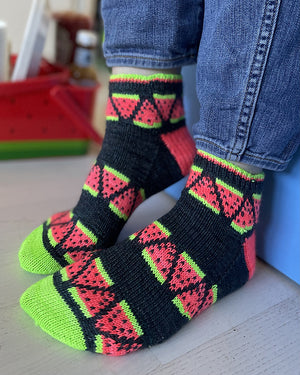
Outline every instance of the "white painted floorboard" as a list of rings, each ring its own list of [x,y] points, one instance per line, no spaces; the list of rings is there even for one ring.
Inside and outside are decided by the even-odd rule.
[[[86,156],[82,157],[57,158],[17,161],[0,161],[0,247],[2,268],[0,274],[1,295],[0,300],[0,375],[103,375],[169,375],[173,374],[226,375],[300,375],[300,287],[264,263],[258,261],[256,274],[253,279],[243,288],[220,301],[190,323],[165,343],[124,357],[109,357],[75,350],[56,341],[36,327],[33,322],[21,309],[18,301],[22,292],[33,283],[39,280],[42,276],[29,274],[19,267],[17,256],[18,249],[25,236],[45,219],[56,211],[71,208],[75,204],[94,157]],[[147,224],[173,207],[174,201],[164,193],[160,193],[139,207],[120,235],[121,239]]]

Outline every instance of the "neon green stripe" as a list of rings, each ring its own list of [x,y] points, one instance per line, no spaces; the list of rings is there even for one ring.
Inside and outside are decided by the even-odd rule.
[[[114,283],[111,279],[108,274],[104,268],[104,267],[99,257],[95,259],[96,267],[97,265],[98,270],[101,274],[109,286],[112,286]]]
[[[71,211],[69,212],[70,218],[71,219],[72,219],[74,215],[73,211]]]
[[[133,234],[129,236],[130,241],[131,240],[134,240],[137,236],[137,234]]]
[[[66,268],[62,268],[60,271],[61,277],[63,282],[68,281],[69,279],[69,278],[67,274]]]
[[[83,190],[84,190],[88,191],[92,196],[96,197],[98,196],[98,192],[94,191],[91,187],[85,184],[84,183]]]
[[[52,247],[54,247],[59,243],[57,242],[56,242],[52,234],[52,230],[50,227],[48,230],[48,238],[50,243]]]
[[[136,100],[136,101],[140,100],[140,99],[139,95],[124,94],[120,93],[114,93],[113,92],[112,97],[116,98],[125,99],[129,99]]]
[[[154,128],[160,128],[162,125],[162,123],[153,123],[153,125],[149,125],[145,123],[134,120],[133,122],[134,124],[143,128],[149,128],[147,129]]]
[[[142,187],[139,191],[143,201],[144,201],[146,197],[145,196],[145,192],[143,188]]]
[[[159,222],[157,220],[152,223],[155,224],[168,238],[171,234],[171,232]]]
[[[200,277],[202,280],[205,276],[205,274],[193,260],[186,252],[184,252],[181,254],[187,262]]]
[[[214,304],[217,300],[218,289],[217,285],[213,285],[211,289],[212,289],[213,293],[213,302]]]
[[[247,226],[243,228],[237,225],[236,223],[232,222],[231,225],[231,227],[241,234],[243,234],[252,229],[253,227],[254,226],[248,227]]]
[[[96,244],[97,240],[97,238],[92,231],[91,231],[86,227],[78,220],[78,222],[76,224],[77,227],[94,243],[92,244]]]
[[[217,214],[219,214],[220,210],[217,209],[211,205],[203,198],[197,195],[194,191],[190,190],[189,189],[189,194],[190,194],[195,198],[200,201],[207,207],[211,209],[211,210]]]
[[[230,191],[235,194],[241,197],[243,197],[243,193],[239,191],[233,187],[227,184],[223,181],[217,178],[216,179],[216,183],[222,185],[222,186]]]
[[[66,254],[65,252],[64,257],[64,259],[69,263],[67,264],[71,264],[75,262],[74,261],[67,252]]]
[[[128,216],[120,211],[111,201],[109,204],[109,208],[120,218],[124,220],[127,220],[128,218]]]
[[[261,194],[255,194],[255,192],[252,196],[253,198],[257,200],[261,200]]]
[[[178,118],[172,118],[170,119],[170,123],[174,124],[179,122],[183,120],[184,120],[184,118],[186,117],[182,116]]]
[[[145,248],[142,252],[142,254],[145,260],[149,266],[151,270],[159,282],[162,284],[166,281],[165,280],[161,274],[159,272],[154,262],[150,256],[149,255],[146,249]]]
[[[142,329],[136,319],[131,310],[129,306],[124,299],[120,303],[120,304],[124,311],[127,316],[132,324],[135,330],[138,335],[138,336],[142,336],[144,333]]]
[[[0,142],[0,159],[28,158],[33,157],[48,156],[71,155],[79,155],[86,153],[88,147],[89,141],[77,139],[73,140],[65,139],[60,140],[44,140],[8,141]]]
[[[77,291],[76,287],[71,287],[73,288],[68,289],[73,299],[79,306],[82,312],[85,316],[87,318],[93,317],[92,316],[88,310],[84,303],[79,296]]]
[[[116,117],[110,116],[106,116],[106,120],[109,121],[118,121],[119,119],[119,118],[117,115]]]
[[[173,74],[169,74],[157,73],[159,74],[155,74],[147,76],[135,74],[119,74],[111,75],[110,79],[112,80],[119,79],[131,79],[145,81],[150,81],[155,79],[174,80],[182,80],[182,76],[181,75]]]
[[[244,176],[250,179],[252,179],[259,180],[264,179],[264,173],[254,175],[244,170],[228,161],[220,158],[216,156],[201,150],[198,150],[199,153],[207,156],[214,160],[215,160],[237,171]]]
[[[162,95],[154,93],[153,96],[154,99],[174,99],[176,98],[176,94],[164,95]]]
[[[175,297],[172,301],[176,306],[179,310],[182,315],[186,317],[190,320],[191,318],[190,314],[184,310],[184,308],[181,301],[180,301],[178,297]]]
[[[104,167],[104,171],[105,170],[113,174],[120,179],[127,183],[131,180],[128,177],[114,169],[106,165]]]
[[[195,165],[192,165],[191,167],[191,171],[192,170],[196,172],[202,173],[203,169],[204,168],[201,168]]]
[[[47,222],[46,220],[46,225],[49,226],[51,222],[51,216],[50,218],[48,218]]]
[[[95,342],[95,352],[98,353],[102,353],[103,351],[103,340],[101,335],[96,335]]]

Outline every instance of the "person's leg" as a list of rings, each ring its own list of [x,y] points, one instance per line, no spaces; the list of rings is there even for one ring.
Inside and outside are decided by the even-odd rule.
[[[89,251],[110,246],[115,242],[120,231],[133,210],[146,198],[163,189],[187,175],[195,153],[194,143],[185,126],[184,113],[182,102],[182,85],[180,71],[181,65],[195,62],[201,29],[201,15],[202,9],[196,0],[189,1],[190,6],[188,12],[180,0],[154,3],[147,1],[123,2],[125,1],[102,1],[106,40],[103,46],[108,65],[113,66],[106,112],[107,126],[102,149],[84,185],[79,202],[72,211],[62,212],[54,215],[29,235],[22,244],[19,256],[21,266],[27,271],[46,274],[51,273],[79,259]]]
[[[112,247],[95,253],[32,286],[22,296],[21,305],[38,324],[55,338],[75,348],[113,355],[120,355],[162,342],[176,332],[185,324],[215,302],[245,284],[253,275],[255,267],[255,229],[259,214],[259,208],[264,174],[250,174],[229,161],[203,150],[198,150],[185,188],[175,207],[167,214],[123,242]],[[295,87],[288,77],[285,81],[286,70],[278,71],[278,63],[290,56],[299,81],[299,60],[293,60],[300,49],[294,50],[294,45],[299,37],[299,24],[295,18],[299,13],[300,5],[298,1],[283,0],[281,9],[277,1],[206,0],[207,21],[212,31],[209,43],[200,52],[198,63],[203,83],[215,83],[210,89],[216,95],[202,101],[204,117],[212,127],[204,140],[198,135],[197,140],[203,149],[210,145],[213,151],[220,150],[224,138],[230,146],[233,140],[227,137],[237,132],[242,137],[236,145],[245,144],[245,152],[235,157],[235,148],[228,154],[220,155],[256,167],[270,167],[281,169],[292,154],[289,144],[296,145],[297,141],[285,133],[286,139],[280,139],[280,132],[286,133],[280,122],[280,129],[271,129],[264,112],[274,116],[274,110],[291,132],[296,132],[292,118],[299,108],[285,108],[285,98],[292,99],[292,105],[298,105],[300,86]],[[246,100],[245,105],[254,116],[267,121],[264,131],[269,132],[276,144],[260,159],[258,149],[250,159],[249,149],[253,151],[253,142],[267,144],[268,140],[252,136],[243,138],[234,125],[234,121],[228,122],[237,107],[241,108],[245,91],[241,83],[250,72],[259,83],[258,92],[249,84],[249,93],[262,95],[260,99],[269,100],[269,107],[259,107]],[[277,100],[271,91],[266,98],[263,94],[273,82],[268,82],[267,69],[285,84],[286,94],[279,99],[283,113],[272,105]],[[251,63],[257,51],[265,76],[257,67],[251,71]],[[250,26],[251,32],[243,42],[249,43],[245,56],[239,42]],[[278,37],[282,52],[275,58],[274,51]],[[259,52],[266,44],[271,47],[268,56]],[[285,32],[285,25],[294,25],[292,34]],[[224,47],[223,59],[218,58],[219,51],[216,46]],[[227,66],[227,60],[234,57],[235,64]],[[202,69],[207,57],[206,74],[201,74]],[[236,44],[241,53],[240,60],[235,49]],[[222,127],[214,123],[213,119],[220,121]],[[273,158],[278,155],[277,161],[269,158],[269,153]],[[238,88],[233,83],[236,75]],[[282,91],[282,84],[276,90]]]

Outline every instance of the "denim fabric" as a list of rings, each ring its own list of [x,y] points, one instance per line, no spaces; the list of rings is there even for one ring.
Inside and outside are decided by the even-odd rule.
[[[203,14],[202,0],[161,0],[157,1],[149,0],[101,0],[101,12],[104,23],[105,37],[103,48],[107,66],[134,66],[146,68],[171,68],[191,64],[196,62],[201,33]]]
[[[103,49],[109,66],[129,66],[155,68],[168,68],[193,63],[197,52],[197,93],[200,104],[200,112],[199,121],[193,127],[194,137],[197,147],[225,159],[242,162],[277,171],[284,170],[300,143],[300,0],[206,0],[204,5],[201,1],[166,0],[162,1],[145,0],[132,1],[102,0],[102,9],[106,38]]]

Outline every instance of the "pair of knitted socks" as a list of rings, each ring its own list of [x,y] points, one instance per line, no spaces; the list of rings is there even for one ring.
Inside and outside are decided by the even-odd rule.
[[[184,123],[181,77],[173,75],[155,75],[148,77],[121,75],[111,77],[107,113],[107,130],[102,149],[84,185],[79,202],[73,210],[55,214],[29,235],[22,245],[19,255],[21,266],[28,271],[43,274],[54,273],[30,287],[21,297],[21,305],[40,327],[55,338],[77,349],[112,355],[121,355],[162,342],[177,331],[186,323],[219,299],[242,286],[253,274],[255,266],[255,228],[258,218],[263,179],[263,175],[252,175],[226,161],[200,150],[195,154],[195,149]],[[146,198],[175,182],[189,173],[188,181],[175,207],[167,214],[121,243],[113,245],[119,232],[134,209]]]

